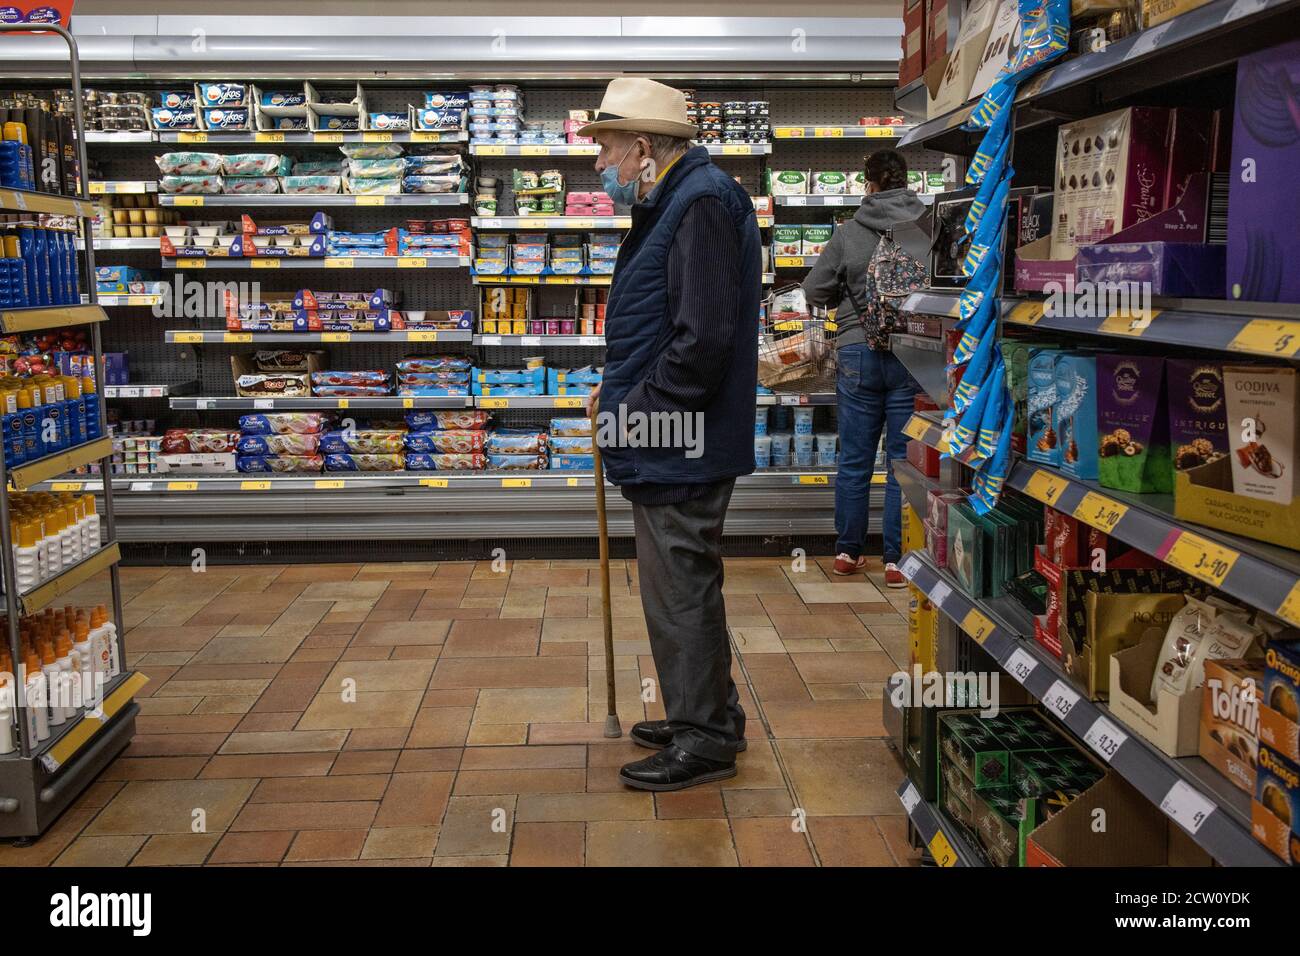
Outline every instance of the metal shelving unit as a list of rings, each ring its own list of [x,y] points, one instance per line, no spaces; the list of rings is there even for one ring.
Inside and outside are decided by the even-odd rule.
[[[343,206],[357,207],[372,206],[460,206],[469,204],[469,196],[464,193],[401,193],[364,195],[341,194],[309,195],[301,194],[159,194],[159,205],[166,207],[276,207],[321,208]]]
[[[202,330],[167,330],[163,333],[166,344],[286,344],[293,345],[338,343],[377,344],[425,343],[472,343],[473,333],[467,330],[398,330],[382,332],[244,332]]]
[[[131,698],[148,679],[124,669],[104,691],[104,700],[99,710],[83,709],[40,741],[32,739],[27,720],[29,704],[24,694],[16,702],[18,749],[0,758],[0,837],[27,840],[41,835],[134,735],[134,716],[140,710]],[[105,569],[109,573],[119,661],[126,662],[121,590],[117,564],[120,560],[112,488],[103,489],[100,511],[107,539],[96,551],[58,575],[22,592],[17,583],[7,487],[21,492],[95,460],[106,473],[112,453],[111,439],[105,437],[10,469],[0,458],[0,547],[9,652],[21,675],[20,616],[44,608]],[[90,290],[87,305],[4,311],[2,319],[5,332],[21,332],[89,323],[98,379],[104,379],[101,325],[108,317],[96,302],[94,248],[81,249],[81,267]],[[67,44],[82,192],[87,191],[87,163],[78,47],[71,35],[57,24],[2,24],[0,32],[43,32],[57,34]],[[49,213],[79,217],[87,233],[94,213],[93,203],[79,198],[0,189],[0,208],[17,213]],[[108,435],[105,411],[101,402],[99,421],[100,434]]]
[[[925,801],[911,780],[905,780],[897,792],[907,816],[935,865],[943,868],[952,867],[983,867],[987,865],[982,856],[967,840],[959,828],[954,825],[939,808]]]
[[[846,139],[898,139],[910,131],[911,125],[881,125],[875,126],[853,125],[851,126],[778,126],[772,128],[772,139],[777,140]]]
[[[368,270],[391,269],[447,269],[468,268],[471,260],[465,256],[364,256],[348,257],[248,256],[242,257],[212,256],[208,257],[166,257],[161,260],[162,269],[181,269],[240,270],[263,269],[304,270],[339,269]]]

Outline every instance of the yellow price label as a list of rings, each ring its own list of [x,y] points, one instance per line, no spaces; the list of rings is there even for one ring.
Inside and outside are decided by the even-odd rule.
[[[338,269],[351,269],[355,267],[355,259],[351,257],[326,257],[324,260],[324,267]]]
[[[993,622],[984,615],[977,608],[972,608],[963,618],[960,627],[978,643],[982,645],[995,628]]]
[[[914,416],[909,419],[904,428],[904,432],[908,437],[918,441],[923,441],[930,428],[930,423],[924,419],[918,416]]]
[[[246,491],[265,491],[271,488],[271,480],[246,480],[241,482],[240,489]]]
[[[589,229],[596,228],[596,223],[594,219],[578,218],[567,218],[566,223],[570,228],[579,229]]]
[[[178,142],[183,143],[206,143],[208,140],[208,133],[200,131],[182,131],[178,133]]]
[[[777,257],[777,267],[799,268],[805,266],[805,261],[804,257]]]
[[[442,478],[424,478],[419,480],[419,484],[424,487],[441,488],[448,488],[448,479]]]
[[[1177,537],[1164,558],[1167,563],[1193,576],[1206,581],[1216,586],[1220,586],[1239,557],[1239,553],[1200,536],[1184,531]]]
[[[169,481],[167,484],[167,491],[179,491],[184,492],[197,490],[198,486],[198,481]]]
[[[437,131],[429,131],[413,130],[410,134],[410,140],[413,142],[442,142],[442,134]]]
[[[426,268],[428,264],[426,257],[398,257],[397,262],[398,268]]]
[[[1068,480],[1062,477],[1041,469],[1037,469],[1026,484],[1026,492],[1031,496],[1053,507],[1061,493],[1069,484]]]
[[[203,206],[205,197],[201,195],[178,195],[173,198],[173,205],[180,207],[199,207]]]
[[[65,481],[61,482],[51,482],[50,487],[51,492],[77,492],[82,490],[84,482],[76,481]]]
[[[864,127],[864,136],[867,138],[895,138],[899,135],[894,132],[894,128],[889,126],[881,126],[879,127]]]
[[[504,398],[480,398],[477,403],[479,407],[483,408],[498,409],[508,407],[508,399]]]
[[[805,134],[804,128],[800,127],[778,127],[773,130],[773,138],[803,138]]]
[[[814,136],[820,138],[839,138],[844,136],[844,130],[840,127],[818,127],[814,129]]]
[[[1297,581],[1279,607],[1278,616],[1289,621],[1293,624],[1300,625],[1300,582]]]
[[[1300,322],[1256,319],[1249,321],[1231,341],[1228,346],[1228,350],[1260,354],[1282,356],[1294,356],[1300,353]]]
[[[936,831],[935,836],[929,841],[928,847],[936,864],[941,867],[954,867],[958,860],[956,853],[942,831]]]
[[[435,330],[412,330],[405,333],[408,341],[417,342],[433,342],[438,340],[438,332]]]
[[[197,331],[193,332],[175,332],[173,338],[174,343],[186,344],[201,343],[203,340],[203,333]]]
[[[547,146],[541,145],[524,145],[520,147],[520,155],[531,156],[551,155],[551,151]]]
[[[1073,517],[1103,531],[1110,533],[1128,511],[1128,507],[1101,494],[1088,491],[1073,511]]]
[[[1154,319],[1160,314],[1160,310],[1151,310],[1148,314],[1136,313],[1127,309],[1120,309],[1105,319],[1098,327],[1098,331],[1114,335],[1141,336],[1146,330]]]
[[[314,482],[315,489],[334,490],[345,488],[345,481],[342,479],[319,479]]]
[[[504,156],[506,153],[505,146],[480,145],[474,150],[478,155],[497,156]]]
[[[156,303],[156,297],[152,295],[131,295],[127,297],[126,305],[131,306],[150,306]]]
[[[321,342],[349,342],[351,339],[351,332],[323,332],[321,335]]]
[[[504,488],[531,488],[533,481],[531,478],[503,478],[500,485]]]
[[[547,223],[547,219],[543,218],[519,218],[517,227],[527,229],[541,229],[546,227]]]
[[[253,337],[251,332],[227,332],[223,334],[223,342],[230,343],[247,343],[252,342]]]
[[[414,398],[402,398],[402,407],[405,409],[409,409],[414,408]]]
[[[337,131],[326,131],[324,132],[316,132],[313,136],[313,141],[319,143],[342,143],[344,140],[344,133]]]
[[[106,194],[106,184],[102,182],[93,181],[88,184],[88,190],[91,195]]]
[[[1035,326],[1044,316],[1044,303],[1025,301],[1017,304],[1007,316],[1007,321],[1016,324]]]
[[[750,146],[746,145],[723,145],[722,150],[722,155],[750,155],[752,151]]]
[[[202,258],[179,258],[175,260],[175,268],[182,269],[201,269],[206,268],[207,260]]]
[[[554,401],[554,407],[559,408],[580,408],[584,406],[585,402],[585,398],[581,397],[557,397]]]
[[[829,477],[826,475],[800,475],[798,479],[799,484],[804,485],[825,485],[829,484]]]
[[[364,131],[362,134],[362,141],[376,143],[391,143],[394,135],[390,132]]]
[[[349,399],[338,399],[336,408],[341,409],[345,409],[349,408]]]
[[[386,204],[386,195],[381,194],[375,195],[358,195],[354,196],[354,204],[358,206],[381,206]]]
[[[281,143],[285,142],[285,132],[265,131],[255,133],[255,142],[264,143]]]
[[[253,258],[251,261],[251,267],[257,269],[257,268],[266,269],[278,269],[281,265],[281,260],[277,258]]]
[[[567,486],[572,487],[577,487],[580,483],[580,479],[573,477],[567,478]]]

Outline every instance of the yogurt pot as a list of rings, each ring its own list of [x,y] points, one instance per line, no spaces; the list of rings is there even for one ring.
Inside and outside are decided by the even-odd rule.
[[[775,432],[770,436],[771,464],[776,467],[787,467],[790,463],[792,434],[788,432]]]
[[[766,407],[757,407],[755,417],[755,429],[754,434],[757,436],[763,436],[768,434],[768,415],[769,409]]]
[[[812,436],[813,432],[813,419],[814,409],[801,407],[793,409],[794,430],[795,436],[804,435]]]
[[[816,450],[816,465],[821,466],[835,466],[837,458],[837,442],[838,436],[834,431],[815,434]]]
[[[793,464],[797,467],[811,467],[814,460],[815,437],[811,432],[800,434],[797,430],[793,437]]]
[[[762,435],[756,435],[754,440],[755,450],[755,468],[767,468],[771,466],[771,440],[770,436]]]

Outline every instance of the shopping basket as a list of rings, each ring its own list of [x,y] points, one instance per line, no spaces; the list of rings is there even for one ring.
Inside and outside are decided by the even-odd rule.
[[[835,324],[821,307],[808,307],[800,286],[793,284],[776,289],[767,297],[761,322],[758,352],[758,383],[774,392],[805,393],[834,391],[836,370]]]

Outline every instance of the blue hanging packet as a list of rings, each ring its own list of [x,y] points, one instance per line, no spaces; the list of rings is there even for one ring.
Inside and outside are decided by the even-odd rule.
[[[1006,415],[995,451],[972,483],[974,493],[969,500],[977,514],[985,514],[996,506],[1004,485],[1006,476],[1009,470],[1011,438],[1013,430],[1014,408],[1008,406]]]

